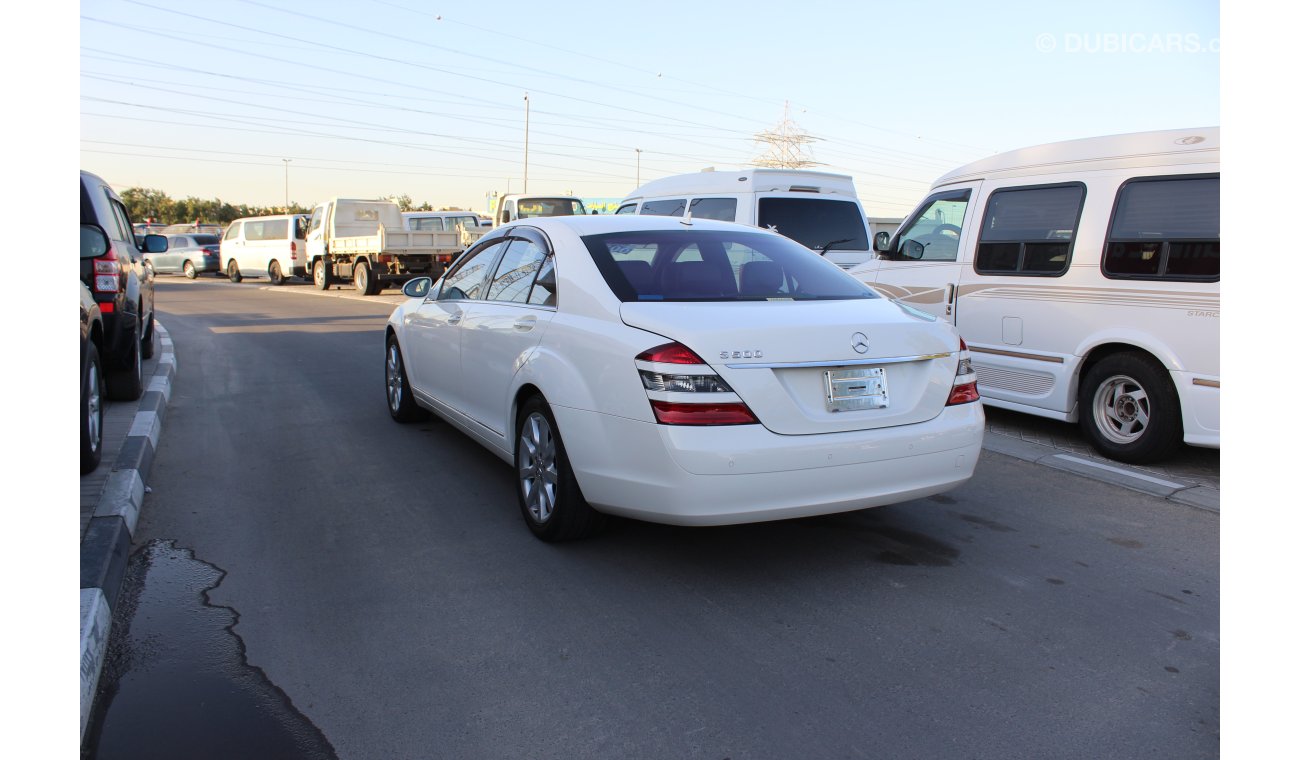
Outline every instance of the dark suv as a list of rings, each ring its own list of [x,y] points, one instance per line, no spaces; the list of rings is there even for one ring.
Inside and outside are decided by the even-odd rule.
[[[137,245],[131,221],[119,196],[99,177],[82,170],[80,177],[82,239],[81,280],[90,290],[103,316],[103,343],[99,352],[104,368],[108,397],[119,400],[138,399],[144,390],[141,368],[142,359],[150,358],[154,351],[154,286],[152,274],[143,265],[142,252],[158,253],[167,250],[167,239],[160,235],[146,234]],[[105,238],[90,234],[84,229],[88,224],[104,232]],[[107,240],[106,251],[103,244],[87,246],[90,240]]]

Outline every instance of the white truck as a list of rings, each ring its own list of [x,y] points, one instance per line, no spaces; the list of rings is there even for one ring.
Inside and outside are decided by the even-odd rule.
[[[336,198],[317,205],[312,212],[308,230],[306,267],[316,287],[324,291],[337,282],[351,281],[358,291],[366,295],[375,295],[388,285],[399,285],[417,276],[439,277],[444,269],[471,241],[464,240],[460,230],[432,231],[406,231],[399,205],[391,201]]]
[[[461,237],[467,247],[491,230],[504,224],[519,219],[558,216],[586,215],[587,211],[581,199],[575,197],[562,195],[507,194],[498,200],[493,220],[489,225],[473,229],[466,228],[462,230]]]

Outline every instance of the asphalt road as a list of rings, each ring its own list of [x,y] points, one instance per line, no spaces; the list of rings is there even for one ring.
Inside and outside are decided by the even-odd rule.
[[[1219,516],[985,451],[972,482],[949,494],[859,513],[740,527],[687,529],[620,520],[596,540],[553,547],[534,540],[518,515],[509,467],[444,423],[397,426],[384,410],[382,329],[392,298],[355,301],[226,282],[163,279],[158,288],[159,317],[171,333],[180,367],[140,524],[140,545],[167,540],[216,569],[204,602],[229,609],[245,657],[344,758],[438,757],[973,758],[1218,757],[1219,744]],[[138,747],[150,744],[147,707],[136,709]],[[129,708],[109,705],[103,720],[110,727]],[[149,652],[133,652],[135,667],[148,668]],[[223,720],[196,707],[195,720]]]

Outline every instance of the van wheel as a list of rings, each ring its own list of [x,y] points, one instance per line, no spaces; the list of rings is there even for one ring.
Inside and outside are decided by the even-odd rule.
[[[517,493],[521,510],[529,528],[536,537],[548,542],[558,542],[584,538],[595,534],[605,525],[606,517],[587,504],[581,493],[551,411],[542,397],[533,395],[519,410],[516,428],[514,460],[517,477]]]
[[[324,291],[329,290],[331,283],[326,259],[322,258],[315,261],[312,272],[313,283],[316,289]]]
[[[1110,458],[1129,463],[1145,463],[1157,461],[1171,455],[1182,440],[1183,434],[1180,405],[1176,389],[1166,370],[1158,361],[1146,354],[1123,353],[1107,356],[1088,369],[1081,384],[1079,402],[1083,432],[1097,451]]]
[[[99,465],[102,456],[103,404],[103,376],[98,351],[93,343],[88,343],[87,348],[86,369],[82,378],[80,411],[81,415],[80,433],[81,443],[81,474],[86,474],[94,470]]]
[[[379,292],[378,283],[372,275],[369,265],[363,261],[359,261],[354,268],[354,285],[357,291],[367,296],[375,295]]]
[[[197,278],[197,271],[195,266],[192,261],[188,260],[184,262],[183,269],[184,275],[189,279],[193,280]]]
[[[272,284],[277,286],[285,284],[286,279],[283,275],[281,268],[278,261],[273,261],[269,264],[268,271],[268,276],[271,283]]]
[[[228,262],[227,273],[230,282],[234,283],[238,283],[242,281],[242,277],[237,262],[233,259]]]

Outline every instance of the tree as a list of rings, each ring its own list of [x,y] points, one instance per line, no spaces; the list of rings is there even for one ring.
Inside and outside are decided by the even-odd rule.
[[[400,211],[404,212],[414,210],[413,202],[409,195],[404,194],[400,195],[392,195],[386,198],[398,204]]]

